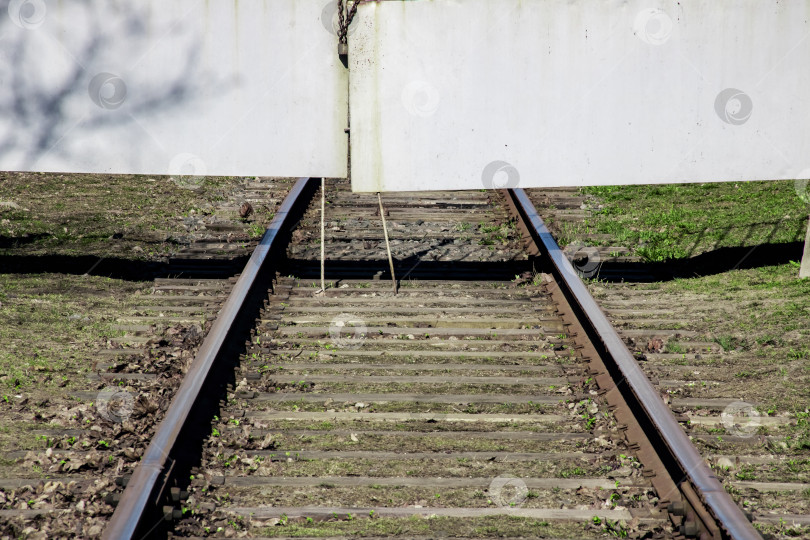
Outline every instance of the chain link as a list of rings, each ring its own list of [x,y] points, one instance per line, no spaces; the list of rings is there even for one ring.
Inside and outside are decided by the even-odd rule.
[[[348,29],[354,18],[361,0],[355,0],[351,3],[351,7],[347,7],[347,3],[352,0],[338,0],[338,10],[339,24],[338,35],[339,43],[347,44],[348,38]]]
[[[345,23],[344,13],[345,7],[344,9],[345,0],[338,0],[337,5],[339,21],[338,34],[338,39],[339,43],[346,43],[347,30],[347,26]]]

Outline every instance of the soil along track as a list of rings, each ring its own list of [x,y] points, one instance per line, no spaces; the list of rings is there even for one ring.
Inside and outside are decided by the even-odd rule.
[[[130,474],[232,285],[234,270],[255,245],[255,228],[272,215],[291,184],[287,181],[263,182],[227,180],[217,184],[223,196],[213,196],[203,186],[188,190],[163,177],[153,183],[185,196],[184,204],[211,210],[194,221],[183,245],[174,244],[170,259],[152,255],[146,266],[131,260],[130,282],[91,275],[65,275],[48,268],[46,274],[0,274],[0,382],[0,447],[3,453],[0,472],[0,534],[37,538],[57,536],[99,537],[121,488],[115,481]],[[98,234],[89,247],[95,265],[82,271],[105,272],[103,260],[130,256],[149,258],[144,237],[135,235],[130,239],[137,250],[122,253],[121,239],[102,236],[120,225],[114,217],[110,222],[95,222],[87,216],[103,217],[104,210],[74,205],[62,207],[59,216]],[[58,186],[74,186],[78,178],[23,174],[2,187],[7,192],[24,189],[20,182],[44,189],[24,202],[26,215],[36,214],[41,226],[51,226],[58,214],[44,214],[59,194],[47,195]],[[83,239],[73,235],[63,241],[16,243],[4,251],[6,261],[16,262],[35,253],[65,259]],[[92,200],[114,202],[125,193],[109,194],[132,179],[118,178],[109,184],[82,184]],[[157,218],[148,215],[136,216],[135,209],[125,205],[120,210],[129,219],[140,218],[142,226]],[[261,210],[243,220],[238,211],[244,201]],[[189,219],[168,213],[163,226],[172,227]],[[12,228],[34,226],[23,217],[18,223],[12,215]],[[182,277],[153,279],[156,273]]]
[[[250,253],[247,244],[258,240],[288,187],[289,180],[267,178],[178,178],[113,175],[61,175],[30,173],[0,173],[0,263],[6,272],[33,273],[50,272],[57,268],[66,273],[90,274],[140,279],[150,271],[166,275],[179,270],[171,265],[178,258],[187,258],[194,253],[223,258],[235,258]],[[240,216],[240,208],[246,202],[251,204],[252,212],[244,218]]]
[[[796,280],[796,269],[791,265],[737,271],[730,274],[646,285],[593,283],[590,288],[651,378],[733,497],[751,514],[760,530],[784,537],[810,535],[810,427],[807,390],[810,384],[808,333],[810,326],[810,284]]]

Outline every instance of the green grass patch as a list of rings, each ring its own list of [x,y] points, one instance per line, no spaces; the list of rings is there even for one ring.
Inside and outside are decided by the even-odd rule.
[[[607,244],[628,246],[645,259],[653,262],[684,258],[725,247],[752,246],[769,243],[784,243],[804,240],[810,206],[798,195],[793,181],[649,185],[627,186],[597,186],[582,188],[585,194],[596,197],[603,208],[593,210],[594,216],[582,224],[574,224],[563,231],[559,242],[566,244],[582,233],[608,234],[612,239]]]

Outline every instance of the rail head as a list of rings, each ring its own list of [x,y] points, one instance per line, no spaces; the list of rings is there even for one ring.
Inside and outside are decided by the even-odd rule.
[[[294,211],[301,205],[301,201],[313,192],[317,184],[317,179],[300,178],[294,185],[280,207],[259,244],[252,254],[210,330],[206,336],[163,419],[157,427],[145,453],[130,479],[112,516],[103,533],[103,539],[132,539],[142,526],[141,522],[148,509],[150,500],[167,465],[167,461],[212,369],[216,359],[227,342],[227,338],[254,285],[268,262],[268,254],[281,241],[282,233],[292,227]]]
[[[676,483],[689,482],[720,527],[730,538],[742,540],[761,540],[762,537],[731,498],[703,459],[643,371],[624,344],[616,331],[604,314],[540,217],[525,191],[521,189],[509,189],[505,194],[515,208],[540,252],[551,262],[554,275],[569,300],[587,320],[582,321],[599,339],[611,362],[621,375],[621,379],[626,385],[636,408],[640,409],[655,429],[666,447],[666,451],[679,466],[681,478],[675,478]]]

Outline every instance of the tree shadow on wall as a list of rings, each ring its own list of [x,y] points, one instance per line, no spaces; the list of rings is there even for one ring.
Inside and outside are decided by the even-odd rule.
[[[228,84],[205,72],[200,56],[202,38],[195,34],[191,21],[177,20],[169,27],[137,2],[99,2],[84,0],[60,3],[31,0],[20,3],[0,0],[0,164],[4,170],[40,170],[51,162],[90,163],[98,149],[110,137],[122,133],[121,128],[146,131],[143,122],[163,115],[181,105],[187,107],[198,99],[222,92]],[[155,43],[163,39],[172,39],[185,60],[170,73],[154,74],[138,65],[151,53]],[[147,148],[134,148],[133,153],[155,151]]]

